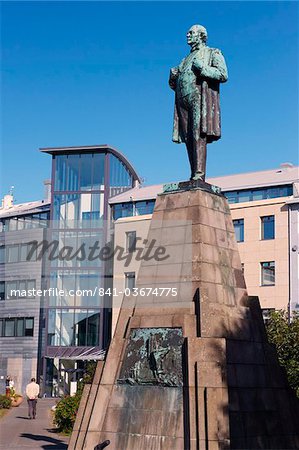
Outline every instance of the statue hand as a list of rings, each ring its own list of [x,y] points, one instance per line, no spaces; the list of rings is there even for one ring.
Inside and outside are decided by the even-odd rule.
[[[175,68],[171,68],[170,72],[171,70],[171,75],[175,77],[178,75],[178,71],[179,72],[177,67],[173,67]]]
[[[176,88],[176,83],[179,72],[177,67],[173,68],[170,69],[169,85],[171,89],[175,90]]]

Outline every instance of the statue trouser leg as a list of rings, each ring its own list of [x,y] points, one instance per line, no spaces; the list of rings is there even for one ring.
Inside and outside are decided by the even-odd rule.
[[[191,129],[192,124],[191,122],[191,118],[190,111],[183,106],[189,106],[187,105],[183,105],[179,103],[177,106],[178,113],[180,122],[180,128],[183,139],[186,145],[191,171],[191,180],[194,175],[194,150]]]
[[[200,138],[194,139],[194,141],[193,146],[195,166],[195,172],[194,176],[203,180],[204,182],[205,178],[206,167],[207,147],[206,138],[198,137]]]
[[[192,171],[193,175],[193,179],[205,179],[206,167],[207,145],[205,137],[200,136],[200,121],[201,117],[200,102],[200,98],[195,98],[189,113],[190,119],[190,129],[189,134],[192,138],[190,145],[193,156],[193,169]]]

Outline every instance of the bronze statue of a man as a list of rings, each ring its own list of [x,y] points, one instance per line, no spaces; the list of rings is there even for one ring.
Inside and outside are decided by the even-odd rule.
[[[220,83],[227,81],[228,77],[226,63],[220,50],[206,46],[207,38],[207,31],[202,25],[193,25],[187,33],[187,42],[191,48],[190,54],[176,67],[171,69],[169,82],[170,86],[175,92],[175,107],[174,118],[173,141],[177,143],[183,142],[186,144],[191,170],[191,179],[195,180],[199,179],[204,180],[206,171],[206,148],[207,144],[219,139],[221,135],[220,120],[219,89]]]

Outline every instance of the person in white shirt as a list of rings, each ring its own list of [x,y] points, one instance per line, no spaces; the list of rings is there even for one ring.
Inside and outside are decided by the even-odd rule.
[[[39,386],[36,382],[35,378],[32,378],[30,383],[26,385],[26,393],[28,405],[28,415],[30,419],[35,419],[36,417],[36,410],[37,400],[39,393],[40,389]]]

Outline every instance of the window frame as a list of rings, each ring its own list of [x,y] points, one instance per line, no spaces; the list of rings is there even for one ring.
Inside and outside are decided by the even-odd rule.
[[[260,262],[260,286],[262,287],[275,286],[276,282],[276,281],[275,274],[276,276],[275,269],[276,269],[275,265],[275,261],[262,261],[264,262]],[[273,272],[274,283],[265,283],[265,277],[264,270],[267,269],[269,270],[271,268],[270,264],[272,264]],[[267,263],[268,267],[266,265]]]
[[[237,243],[244,242],[245,228],[245,223],[244,218],[239,218],[241,219],[234,219],[233,222],[234,230]],[[237,226],[241,227],[240,228],[240,235],[241,239],[239,240],[238,240],[236,232]]]
[[[130,271],[131,272],[126,272],[124,273],[125,277],[125,289],[129,289],[131,290],[135,288],[136,284],[136,272]],[[134,280],[133,282],[133,286],[130,286],[130,280]]]
[[[34,322],[35,318],[31,316],[29,317],[5,317],[0,319],[0,338],[15,338],[34,337]],[[13,323],[13,334],[11,335],[6,335],[6,323]],[[31,320],[32,322],[32,327],[28,327],[27,330],[33,330],[27,333],[26,335],[26,321],[28,321]],[[22,334],[18,334],[18,322],[21,323],[19,322],[23,321],[22,327]]]
[[[260,216],[260,239],[263,240],[271,240],[275,239],[275,216],[273,213],[272,215]],[[273,225],[273,230],[270,231],[272,231],[271,236],[267,237],[265,237],[265,224],[270,223],[270,221]],[[273,218],[273,220],[264,220],[267,219],[271,219],[269,218]]]
[[[126,231],[125,234],[126,235],[125,248],[127,253],[132,253],[136,251],[137,239],[137,235],[136,231],[132,230],[133,231]],[[134,236],[134,240],[133,244],[131,243],[130,242],[130,235],[132,235]]]

